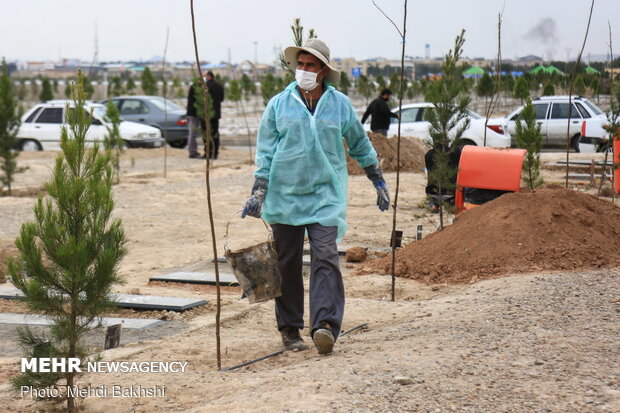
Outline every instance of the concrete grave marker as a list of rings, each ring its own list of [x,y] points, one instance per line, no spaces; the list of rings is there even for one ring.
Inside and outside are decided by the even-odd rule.
[[[215,274],[200,273],[192,272],[175,272],[173,273],[151,277],[148,281],[154,281],[175,282],[193,284],[199,284],[216,285]],[[233,274],[220,272],[220,285],[227,286],[238,286],[239,284],[237,280]]]
[[[53,322],[50,318],[37,314],[0,313],[0,324],[34,325],[45,326],[49,326],[53,324]],[[103,327],[118,324],[122,324],[124,329],[139,329],[153,326],[164,322],[165,321],[154,319],[147,319],[125,318],[110,317],[101,319]],[[94,327],[94,323],[89,326]]]
[[[145,295],[119,294],[112,294],[112,301],[116,303],[118,307],[127,308],[157,310],[182,311],[207,304],[207,301],[193,298],[170,297]],[[24,294],[19,290],[12,286],[0,286],[0,298],[15,299],[24,298]]]

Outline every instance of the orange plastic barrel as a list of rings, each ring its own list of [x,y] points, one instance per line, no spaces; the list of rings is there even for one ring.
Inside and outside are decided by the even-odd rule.
[[[620,165],[620,136],[616,136],[613,142],[614,158],[614,165]],[[620,167],[614,169],[614,180],[615,190],[617,194],[620,194]]]
[[[460,213],[463,209],[464,197],[463,190],[465,187],[519,192],[520,188],[523,160],[526,153],[525,149],[497,148],[481,147],[468,145],[463,148],[459,164],[455,199],[456,213]]]

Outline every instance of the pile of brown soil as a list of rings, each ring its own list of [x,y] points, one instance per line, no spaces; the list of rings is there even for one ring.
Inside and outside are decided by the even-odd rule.
[[[620,208],[607,201],[598,199],[590,195],[551,185],[532,192],[506,194],[493,201],[460,214],[454,223],[420,241],[408,245],[397,252],[396,275],[429,283],[463,283],[492,278],[507,274],[545,270],[576,270],[620,265]],[[391,273],[391,256],[367,263],[357,273],[377,272],[386,274]]]
[[[414,138],[401,138],[400,151],[400,172],[422,172],[424,168],[424,155],[428,149],[422,141]],[[397,165],[397,140],[395,137],[389,139],[380,134],[369,132],[368,135],[378,155],[379,161],[383,172],[395,172]],[[350,157],[347,157],[348,165],[347,163],[349,175],[358,175],[366,173],[359,166],[356,161]]]

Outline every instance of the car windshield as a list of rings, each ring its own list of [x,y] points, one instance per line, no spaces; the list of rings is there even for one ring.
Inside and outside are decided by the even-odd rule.
[[[482,116],[481,116],[475,112],[471,111],[468,111],[469,115],[472,119],[482,119]]]
[[[582,102],[585,103],[596,115],[600,115],[604,113],[595,105],[589,101],[585,100]]]
[[[96,117],[102,120],[105,119],[106,109],[104,106],[93,106],[93,113],[95,116]]]
[[[159,109],[163,111],[164,110],[182,110],[183,108],[169,100],[161,98],[152,98],[148,100]]]

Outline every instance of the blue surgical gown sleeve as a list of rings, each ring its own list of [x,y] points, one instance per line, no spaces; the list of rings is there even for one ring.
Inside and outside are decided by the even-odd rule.
[[[357,161],[362,168],[378,163],[377,154],[370,141],[364,129],[351,105],[349,105],[349,116],[346,124],[345,125],[343,134],[348,146],[348,152],[351,157]]]
[[[254,174],[255,178],[260,178],[269,180],[270,171],[273,158],[279,140],[279,136],[276,125],[275,109],[277,96],[270,100],[265,110],[260,122],[257,135],[257,145],[255,161],[257,168]]]

